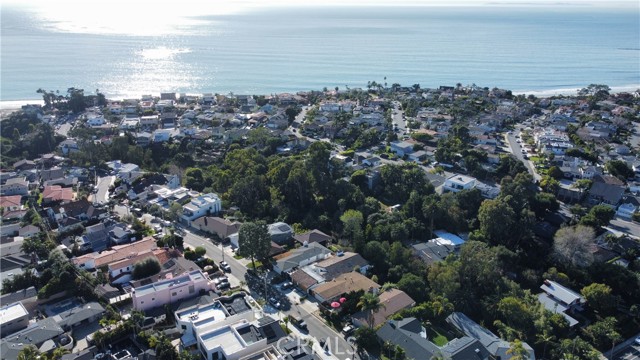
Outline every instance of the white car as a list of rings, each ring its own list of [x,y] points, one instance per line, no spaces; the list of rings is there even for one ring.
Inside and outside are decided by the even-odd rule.
[[[633,341],[638,345],[640,345],[640,337],[638,337]]]
[[[220,267],[223,271],[227,272],[231,272],[231,268],[227,262],[226,261],[222,261],[221,263],[220,261]]]

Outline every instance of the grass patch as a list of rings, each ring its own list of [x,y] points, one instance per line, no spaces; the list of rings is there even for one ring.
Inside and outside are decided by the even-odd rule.
[[[237,260],[243,259],[243,257],[237,254],[235,254],[234,253],[233,258]]]
[[[255,260],[255,269],[254,269],[254,265],[251,261],[248,265],[247,263],[247,268],[252,269],[256,270],[262,267],[264,265],[259,260]]]
[[[430,326],[432,327],[427,327],[427,336],[431,342],[440,347],[445,346],[449,341],[449,340],[446,335],[446,331],[443,329],[436,326]]]

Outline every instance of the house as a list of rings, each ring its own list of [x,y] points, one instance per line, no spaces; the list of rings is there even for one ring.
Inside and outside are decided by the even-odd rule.
[[[439,348],[427,339],[427,331],[417,318],[405,318],[401,320],[388,320],[376,333],[382,342],[388,342],[403,348],[407,357],[411,359],[428,359],[432,358],[434,354],[438,353]]]
[[[16,303],[21,303],[28,313],[35,313],[39,304],[37,296],[38,295],[37,291],[35,287],[32,286],[28,288],[16,291],[16,292],[5,294],[0,296],[0,304],[6,305]],[[4,334],[4,331],[0,331],[0,333]]]
[[[424,243],[420,243],[412,245],[413,252],[417,256],[427,265],[431,265],[437,262],[443,261],[446,257],[452,254],[456,253],[454,246],[446,244],[442,244],[433,240]]]
[[[33,237],[41,232],[40,228],[36,226],[32,225],[27,225],[19,229],[19,231],[18,235],[23,238],[28,239]]]
[[[476,179],[468,176],[457,174],[446,179],[446,180],[443,186],[443,192],[458,192],[464,190],[469,190],[474,188],[476,184]]]
[[[87,125],[91,127],[95,127],[102,126],[106,124],[106,120],[102,114],[91,113],[87,115],[87,122],[86,120]],[[119,114],[123,108],[119,107],[115,107],[115,105],[111,110],[112,113],[115,113],[114,110]]]
[[[60,149],[63,155],[67,155],[70,153],[80,151],[79,146],[76,140],[74,139],[68,138],[61,142],[58,146]]]
[[[0,194],[5,196],[18,195],[26,196],[29,192],[29,183],[25,177],[15,177],[6,180],[5,184],[0,187]]]
[[[235,221],[231,221],[223,218],[217,217],[202,216],[191,222],[192,226],[198,229],[209,233],[216,234],[222,241],[231,235],[238,232],[240,227],[241,223]]]
[[[141,127],[157,127],[160,123],[158,115],[148,115],[146,116],[141,116],[139,122]]]
[[[183,206],[183,210],[182,219],[190,224],[193,220],[206,215],[219,213],[222,209],[222,203],[217,194],[209,193],[194,198],[187,204]]]
[[[65,218],[75,218],[84,221],[94,217],[89,215],[93,213],[95,209],[95,207],[85,199],[74,201],[63,204],[59,204],[47,209],[47,213],[50,218],[58,222]]]
[[[12,166],[14,170],[19,172],[29,170],[35,169],[37,164],[33,161],[24,159],[16,162],[12,165]]]
[[[158,129],[153,132],[153,142],[157,143],[160,142],[165,142],[169,141],[172,135],[172,131],[169,129]]]
[[[390,148],[392,152],[396,153],[399,157],[403,157],[405,155],[413,152],[414,143],[406,141],[395,141],[390,143]]]
[[[539,300],[545,308],[555,313],[561,314],[568,321],[570,328],[578,324],[579,321],[569,315],[576,311],[582,311],[582,306],[585,302],[585,300],[581,295],[566,287],[554,281],[549,280],[545,280],[541,286],[543,292],[538,295]]]
[[[118,245],[129,242],[133,233],[129,226],[124,224],[115,224],[109,231],[109,237],[111,242]]]
[[[178,113],[172,112],[163,112],[160,117],[161,127],[164,129],[173,129],[175,126],[178,119],[177,114]]]
[[[616,212],[616,214],[620,217],[627,219],[632,219],[635,212],[638,211],[638,207],[631,203],[624,203],[619,206]]]
[[[310,293],[321,303],[334,301],[343,295],[353,291],[377,292],[381,286],[358,272],[350,272],[339,276],[330,281],[318,285],[310,289]]]
[[[3,338],[25,328],[29,325],[29,313],[21,302],[14,302],[16,303],[3,304],[0,308],[0,333]]]
[[[138,117],[127,117],[123,118],[119,126],[120,129],[125,130],[133,130],[137,129],[140,125],[140,118]]]
[[[610,176],[597,175],[593,177],[593,182],[589,192],[589,199],[592,204],[605,204],[613,206],[617,206],[625,191],[624,183],[615,177]]]
[[[372,167],[376,167],[380,165],[381,161],[380,157],[372,156],[363,160],[362,163],[364,165]]]
[[[0,341],[0,358],[4,360],[17,360],[19,352],[26,347],[30,345],[36,347],[40,353],[46,353],[60,346],[63,347],[72,343],[68,336],[63,335],[64,331],[53,318],[45,318],[30,325],[25,329],[13,334],[11,336],[4,338]]]
[[[437,237],[431,240],[442,245],[446,245],[454,247],[457,251],[465,241],[460,237],[454,234],[448,232],[444,230],[436,230],[432,233]]]
[[[105,309],[97,302],[90,302],[85,304],[81,304],[59,313],[53,316],[52,317],[63,330],[68,331],[78,326],[96,321],[100,319],[104,313]],[[66,300],[59,306],[62,307],[66,306]],[[56,304],[52,305],[56,307]]]
[[[151,133],[147,132],[140,132],[135,135],[136,143],[138,146],[145,147],[149,145],[152,142],[153,136]]]
[[[447,317],[446,321],[470,338],[476,339],[483,347],[487,349],[492,356],[498,359],[508,359],[512,358],[508,352],[511,346],[508,341],[503,340],[462,313],[458,312],[455,312]],[[528,354],[528,360],[535,360],[535,354],[532,348],[524,341],[522,344]]]
[[[11,211],[22,210],[21,197],[20,195],[13,195],[11,196],[0,196],[0,208],[2,208],[4,213]]]
[[[281,245],[290,243],[293,234],[293,230],[290,225],[283,222],[276,222],[278,223],[268,224],[268,232],[271,238],[271,240],[277,244]]]
[[[302,245],[312,243],[318,243],[326,247],[331,241],[332,237],[326,234],[319,230],[316,229],[300,234],[293,235],[293,239]]]
[[[74,200],[75,195],[72,188],[64,188],[58,185],[52,185],[48,186],[45,186],[42,193],[42,203],[47,204],[53,202],[59,202],[63,204],[70,202]]]
[[[284,272],[288,273],[295,269],[326,258],[331,254],[331,251],[318,243],[312,243],[281,255],[276,258],[276,264],[274,265],[274,269],[278,274],[282,274]]]
[[[40,171],[40,175],[39,177],[40,181],[44,182],[61,178],[65,177],[64,176],[64,172],[63,168],[55,167],[53,168]]]
[[[374,312],[371,318],[368,311],[360,311],[351,316],[353,324],[357,327],[369,326],[376,328],[383,324],[387,318],[400,311],[415,306],[415,301],[403,291],[398,289],[391,289],[379,294],[378,297],[380,304],[384,306],[376,312]]]
[[[135,254],[157,248],[155,239],[151,237],[147,237],[139,241],[133,243],[113,246],[111,250],[102,251],[101,253],[95,252],[72,258],[71,262],[78,267],[86,269],[96,269],[114,262],[119,261]]]
[[[78,242],[76,242],[80,244],[80,249],[83,250],[102,251],[109,245],[110,241],[109,234],[109,229],[104,225],[106,224],[102,222],[97,224],[89,226],[85,228],[86,234],[82,235]]]
[[[214,285],[207,275],[200,270],[195,270],[176,277],[162,280],[149,284],[134,288],[131,293],[134,308],[140,311],[144,311],[170,304],[176,303],[183,300],[194,297],[214,289]]]
[[[341,275],[351,272],[353,272],[356,267],[360,273],[365,274],[369,270],[370,265],[360,254],[352,252],[338,252],[337,254],[324,260],[320,261],[312,266],[321,274],[325,281],[330,281]]]
[[[152,249],[130,255],[128,258],[113,262],[108,265],[108,272],[111,285],[112,284],[122,284],[131,281],[134,268],[136,264],[147,259],[156,259],[162,267],[170,258],[170,254],[168,249]]]

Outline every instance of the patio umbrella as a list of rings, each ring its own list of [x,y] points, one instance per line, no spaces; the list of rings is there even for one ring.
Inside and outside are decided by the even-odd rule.
[[[342,303],[346,302],[348,300],[344,297],[343,297],[339,299],[339,302]]]
[[[331,307],[333,308],[337,308],[341,306],[342,305],[338,302],[335,302],[335,301],[331,303]]]

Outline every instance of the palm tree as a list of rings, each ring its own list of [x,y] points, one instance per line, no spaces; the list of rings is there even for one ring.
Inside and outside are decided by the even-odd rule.
[[[39,357],[39,353],[37,349],[32,345],[26,345],[18,354],[17,359],[20,360],[35,360]]]
[[[522,342],[520,340],[516,339],[509,345],[511,345],[509,349],[508,349],[506,353],[511,356],[510,360],[525,360],[529,358],[529,355],[527,351],[524,347]]]
[[[368,293],[364,293],[357,304],[357,307],[363,311],[368,311],[369,313],[368,319],[367,319],[369,327],[373,328],[373,314],[378,312],[382,308],[386,308],[384,304],[380,303],[378,296],[372,293],[366,292]]]
[[[541,334],[537,335],[537,341],[544,344],[542,358],[543,359],[545,358],[546,354],[547,345],[550,343],[554,340],[555,340],[555,336],[547,331],[548,330],[544,330]]]

